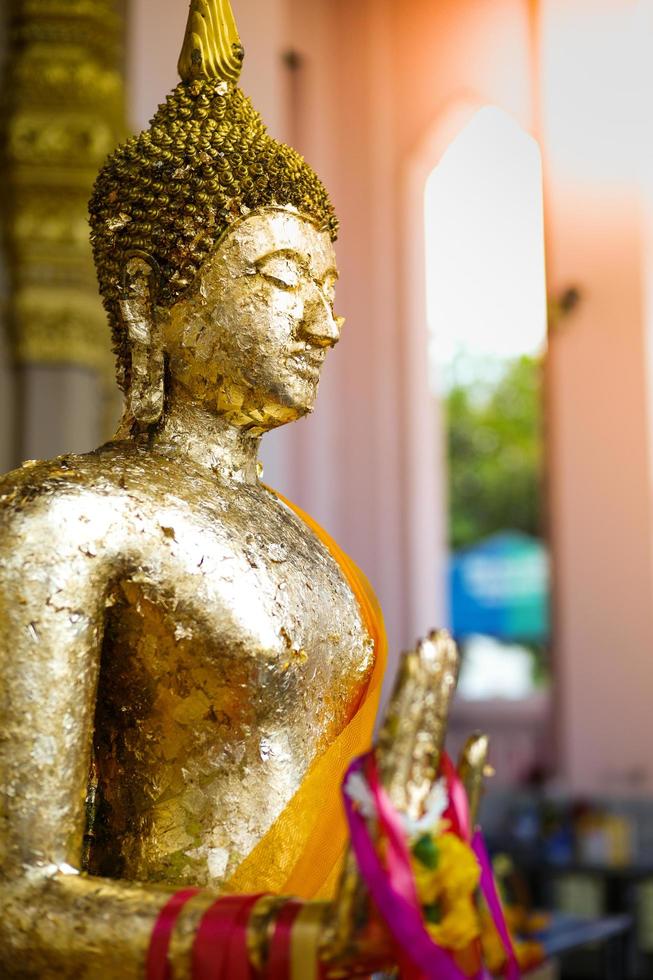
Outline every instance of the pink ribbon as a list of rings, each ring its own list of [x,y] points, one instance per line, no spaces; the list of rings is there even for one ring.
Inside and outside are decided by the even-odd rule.
[[[249,960],[247,948],[247,925],[254,906],[263,895],[251,895],[249,896],[227,896],[216,901],[203,916],[194,943],[192,955],[192,980],[251,980],[253,973]]]
[[[478,828],[473,836],[472,847],[481,868],[481,874],[480,887],[507,956],[507,964],[505,974],[506,980],[519,980],[521,975],[512,940],[505,918],[502,904],[498,893],[490,860],[482,833]]]
[[[171,971],[168,959],[168,953],[172,935],[175,926],[181,913],[188,902],[200,892],[199,888],[188,888],[175,893],[162,909],[158,917],[153,930],[147,955],[146,966],[146,980],[170,980]]]
[[[467,843],[471,843],[472,837],[472,831],[467,794],[456,769],[449,755],[445,752],[442,757],[441,769],[447,785],[450,803],[449,807],[445,814],[445,818],[449,820],[453,831],[457,835]]]
[[[289,972],[290,954],[293,927],[297,918],[303,907],[303,902],[291,900],[281,909],[276,921],[274,932],[271,940],[265,974],[265,980],[287,980]]]
[[[395,888],[415,910],[421,908],[412,870],[410,852],[401,820],[388,795],[378,779],[378,770],[373,757],[368,755],[363,764],[366,777],[375,801],[380,823],[385,834],[387,845],[386,860],[391,880]]]

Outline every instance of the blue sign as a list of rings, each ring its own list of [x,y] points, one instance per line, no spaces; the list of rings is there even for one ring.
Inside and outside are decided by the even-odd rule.
[[[520,532],[507,531],[498,533],[474,546],[453,554],[450,563],[450,606],[453,635],[460,639],[475,634],[491,636],[501,640],[520,642],[544,642],[549,638],[550,628],[549,593],[549,557],[545,544]]]

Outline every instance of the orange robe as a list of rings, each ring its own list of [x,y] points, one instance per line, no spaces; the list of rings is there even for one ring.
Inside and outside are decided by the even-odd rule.
[[[370,748],[387,658],[387,642],[380,606],[365,576],[329,536],[311,518],[290,502],[278,495],[311,529],[336,560],[360,604],[363,621],[375,645],[375,665],[366,691],[354,716],[328,748],[311,766],[298,790],[267,833],[239,867],[226,886],[227,893],[242,894],[263,892],[294,896],[304,899],[327,899],[333,896],[339,877],[348,837],[341,797],[341,784],[350,761]]]

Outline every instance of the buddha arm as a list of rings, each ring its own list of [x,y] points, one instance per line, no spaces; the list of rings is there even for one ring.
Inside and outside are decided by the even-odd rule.
[[[88,539],[82,540],[56,511],[45,515],[16,512],[12,521],[0,513],[0,685],[0,975],[10,977],[142,978],[149,939],[158,914],[170,895],[166,889],[86,878],[75,873],[80,866],[84,832],[85,802],[105,602],[111,573]]]
[[[86,500],[79,506],[58,500],[42,508],[38,501],[0,510],[0,977],[75,980],[144,980],[150,938],[161,911],[176,889],[80,875],[85,827],[85,807],[105,612],[113,583],[128,571],[107,552],[106,542],[116,539],[115,507],[102,510]],[[185,909],[171,945],[175,980],[189,980],[193,940],[203,913],[219,896],[206,891],[199,894]]]

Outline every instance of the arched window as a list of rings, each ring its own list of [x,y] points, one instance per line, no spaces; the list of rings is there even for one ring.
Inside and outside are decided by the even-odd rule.
[[[425,192],[425,243],[431,388],[444,405],[448,470],[449,606],[451,625],[465,652],[459,692],[462,699],[537,698],[546,671],[549,628],[548,555],[543,538],[542,492],[541,365],[546,343],[546,308],[541,159],[538,143],[501,109],[488,107],[479,109],[451,144],[427,180]]]
[[[541,158],[538,143],[506,113],[492,106],[479,110],[447,150],[427,181],[425,196],[427,285],[427,308],[431,337],[431,369],[436,389],[456,379],[456,370],[469,370],[473,364],[478,376],[487,373],[491,380],[494,371],[515,356],[541,354],[546,340],[546,311]]]

